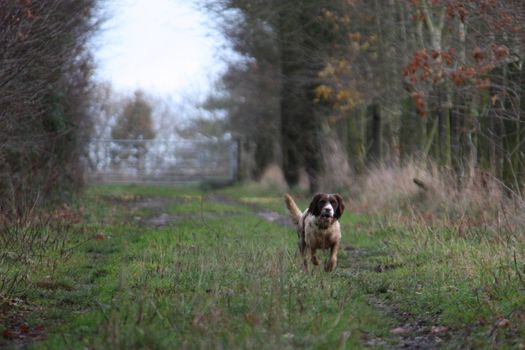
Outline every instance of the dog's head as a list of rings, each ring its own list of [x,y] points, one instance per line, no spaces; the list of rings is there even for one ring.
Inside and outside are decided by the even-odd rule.
[[[329,219],[333,218],[335,220],[339,219],[343,213],[345,208],[343,199],[341,195],[337,194],[331,194],[317,193],[313,198],[311,202],[309,207],[308,212],[315,216],[324,218]]]

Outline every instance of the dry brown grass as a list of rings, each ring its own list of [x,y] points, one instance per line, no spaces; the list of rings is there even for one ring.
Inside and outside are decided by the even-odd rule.
[[[337,192],[346,188],[350,188],[353,184],[354,175],[348,161],[348,157],[341,144],[335,138],[331,139],[327,139],[325,146],[323,159],[324,167],[324,172],[319,182],[322,190],[326,192]]]
[[[416,163],[409,163],[401,167],[378,166],[370,170],[362,180],[355,205],[357,209],[378,214],[380,213],[403,221],[448,224],[470,227],[481,227],[486,228],[515,230],[523,224],[525,217],[522,212],[523,202],[518,198],[511,199],[506,196],[498,182],[485,175],[476,173],[458,185],[457,177],[439,170],[436,166],[429,166]],[[420,185],[415,184],[414,179],[419,180]]]
[[[276,164],[270,164],[263,172],[257,184],[258,185],[265,189],[276,189],[282,192],[285,192],[289,190],[289,186],[286,182],[282,169]],[[310,185],[306,171],[303,169],[300,170],[298,185],[297,183],[296,188],[302,191],[307,191]]]
[[[328,139],[324,145],[323,158],[323,164],[324,170],[318,179],[319,183],[319,191],[326,192],[338,192],[351,187],[354,183],[354,179],[353,172],[349,164],[347,155],[339,142],[335,139]],[[288,186],[284,177],[282,169],[276,164],[270,164],[263,172],[257,184],[265,188],[274,188],[283,191],[289,190]],[[310,187],[310,182],[307,174],[304,168],[300,170],[298,185],[295,187],[302,191],[307,191]]]
[[[413,162],[400,166],[379,165],[369,169],[365,175],[358,179],[353,175],[343,151],[334,143],[324,159],[326,169],[320,180],[320,190],[329,192],[340,191],[346,194],[353,210],[376,215],[384,215],[389,219],[405,224],[423,224],[452,226],[459,231],[474,228],[489,229],[496,232],[516,232],[525,226],[524,201],[516,196],[510,198],[497,180],[483,173],[471,171],[469,176],[462,178],[460,183],[452,171],[447,172],[432,164]],[[257,184],[265,188],[273,188],[282,191],[288,190],[282,171],[277,165],[271,165],[265,171]],[[306,174],[303,174],[300,189],[306,190],[308,186]]]
[[[274,164],[270,164],[263,172],[260,179],[258,183],[264,188],[275,188],[284,192],[288,190],[288,186],[284,177],[282,170],[278,165]]]

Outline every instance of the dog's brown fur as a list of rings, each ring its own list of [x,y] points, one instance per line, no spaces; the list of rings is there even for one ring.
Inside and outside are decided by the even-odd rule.
[[[305,271],[308,269],[306,254],[308,250],[311,256],[311,260],[314,265],[319,265],[319,260],[315,254],[317,249],[330,249],[330,255],[325,264],[325,271],[329,272],[334,270],[337,264],[337,255],[340,245],[341,236],[340,225],[338,220],[344,211],[344,202],[342,197],[338,194],[316,194],[313,198],[308,208],[303,212],[299,209],[293,199],[289,194],[284,194],[284,200],[293,222],[297,227],[299,242],[299,250],[303,258]],[[321,216],[321,204],[334,201],[334,210],[333,217],[325,217]]]

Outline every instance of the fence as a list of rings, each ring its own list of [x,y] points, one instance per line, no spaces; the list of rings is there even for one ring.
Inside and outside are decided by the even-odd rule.
[[[176,183],[210,181],[232,181],[236,179],[238,162],[238,149],[236,141],[177,141],[152,139],[154,140],[94,140],[90,143],[88,155],[88,171],[86,175],[88,181],[93,182],[128,183],[150,182],[163,183]]]

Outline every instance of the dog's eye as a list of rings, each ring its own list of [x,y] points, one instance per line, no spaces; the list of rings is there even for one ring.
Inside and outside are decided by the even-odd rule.
[[[331,199],[330,202],[331,205],[334,206],[336,205],[336,201],[333,199]]]

